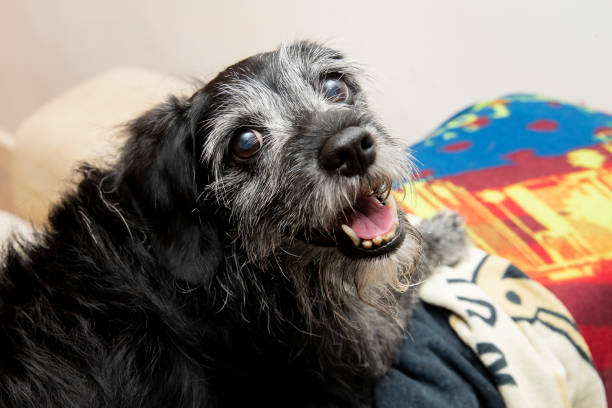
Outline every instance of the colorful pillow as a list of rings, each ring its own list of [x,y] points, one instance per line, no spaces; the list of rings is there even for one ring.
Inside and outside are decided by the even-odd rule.
[[[538,96],[520,94],[480,103],[459,113],[445,122],[429,137],[411,148],[420,168],[416,183],[403,194],[399,193],[404,209],[422,217],[429,217],[442,208],[455,209],[464,216],[473,243],[487,252],[507,259],[531,277],[544,285],[561,299],[573,315],[582,334],[590,347],[594,364],[603,378],[610,400],[612,392],[612,115]]]

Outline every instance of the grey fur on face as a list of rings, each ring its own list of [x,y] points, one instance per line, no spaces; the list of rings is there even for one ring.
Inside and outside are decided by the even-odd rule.
[[[335,246],[325,247],[309,242],[310,236],[320,234],[333,239],[339,218],[348,211],[352,211],[359,197],[365,193],[386,197],[394,183],[410,178],[412,166],[406,152],[396,140],[390,136],[370,111],[358,81],[360,72],[356,65],[336,51],[311,43],[299,43],[285,46],[276,51],[254,56],[228,68],[205,88],[211,94],[213,108],[201,125],[207,136],[200,159],[214,176],[203,194],[228,209],[232,228],[227,232],[238,247],[233,253],[246,253],[248,263],[263,266],[271,263],[278,266],[296,287],[296,294],[305,314],[314,318],[317,304],[336,303],[340,312],[356,301],[362,301],[397,317],[396,296],[421,280],[415,269],[421,246],[419,233],[405,220],[401,220],[406,238],[400,248],[386,255],[369,259],[352,259],[342,254]],[[348,177],[322,170],[318,158],[322,146],[328,138],[349,127],[362,128],[372,136],[376,149],[376,158],[364,173]],[[244,128],[255,129],[262,134],[263,144],[256,157],[247,164],[233,162],[227,153],[229,140],[236,131]],[[331,103],[316,86],[329,74],[341,78],[348,86],[350,97],[343,103]],[[321,288],[314,296],[311,289],[314,279]],[[232,268],[246,261],[237,257]],[[338,319],[352,319],[337,311]],[[318,276],[312,276],[308,268],[313,268]]]

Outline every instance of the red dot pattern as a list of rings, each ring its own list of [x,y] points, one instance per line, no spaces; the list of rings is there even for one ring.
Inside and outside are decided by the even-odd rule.
[[[559,130],[559,125],[557,121],[546,119],[541,119],[529,123],[526,129],[539,132],[553,132]]]

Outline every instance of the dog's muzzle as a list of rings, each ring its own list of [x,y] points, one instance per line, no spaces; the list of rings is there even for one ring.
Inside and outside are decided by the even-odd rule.
[[[387,254],[399,247],[403,241],[405,236],[396,202],[389,192],[390,185],[375,192],[371,186],[364,186],[353,204],[339,214],[336,224],[331,228],[333,234],[311,233],[306,241],[319,245],[328,246],[336,246],[346,255],[352,257],[375,257]],[[319,152],[319,166],[325,171],[338,177],[346,177],[363,176],[376,159],[376,142],[373,136],[365,129],[355,126],[346,128],[327,139],[323,144]]]

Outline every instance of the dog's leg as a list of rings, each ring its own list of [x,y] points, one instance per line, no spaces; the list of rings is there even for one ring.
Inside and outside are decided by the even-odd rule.
[[[443,210],[430,219],[423,220],[418,226],[423,238],[423,244],[425,257],[428,265],[432,268],[442,265],[452,266],[459,262],[466,252],[468,242],[464,225],[464,218],[455,212],[447,210]]]

